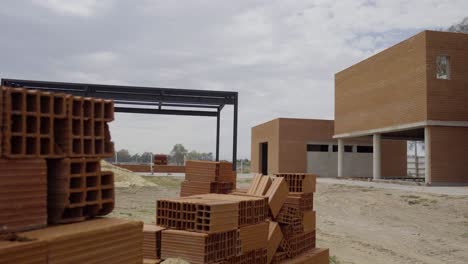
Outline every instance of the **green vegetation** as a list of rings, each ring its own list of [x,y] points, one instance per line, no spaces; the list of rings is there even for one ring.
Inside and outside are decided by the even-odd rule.
[[[336,256],[330,256],[329,259],[329,264],[338,264],[340,263],[337,258]]]
[[[144,179],[150,182],[157,184],[158,186],[165,187],[171,189],[175,189],[179,188],[181,183],[183,180],[183,178],[170,176],[142,176]]]

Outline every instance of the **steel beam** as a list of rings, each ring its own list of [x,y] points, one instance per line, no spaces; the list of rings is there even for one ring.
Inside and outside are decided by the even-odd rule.
[[[217,112],[211,111],[203,111],[181,110],[177,110],[155,109],[139,108],[119,107],[115,107],[115,112],[128,113],[150,114],[172,115],[198,116],[215,117],[217,116]]]
[[[234,100],[234,111],[233,129],[233,161],[232,165],[233,167],[233,171],[237,171],[237,142],[238,122],[238,97],[236,96]]]
[[[217,113],[217,120],[216,137],[216,161],[219,161],[219,157],[220,141],[220,111],[222,110],[218,110]]]

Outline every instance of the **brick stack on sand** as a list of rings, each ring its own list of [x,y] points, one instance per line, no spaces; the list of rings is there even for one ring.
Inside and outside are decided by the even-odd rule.
[[[114,178],[112,172],[101,171],[100,159],[114,155],[114,146],[111,139],[108,123],[114,119],[114,106],[112,101],[94,98],[89,98],[15,87],[1,87],[0,95],[0,263],[142,263],[143,223],[107,218],[98,218],[111,212],[114,207]]]
[[[262,264],[277,263],[295,263],[328,264],[329,253],[327,249],[315,248],[315,214],[312,200],[315,189],[315,176],[306,174],[282,174],[272,177],[259,175],[255,176],[249,189],[245,192],[233,192],[229,194],[218,194],[210,193],[208,188],[204,190],[205,194],[200,194],[168,199],[161,199],[157,201],[156,221],[161,238],[160,248],[153,243],[153,247],[150,251],[153,259],[155,252],[161,252],[159,261],[174,258],[179,258],[194,264],[211,263],[233,264],[242,263]],[[188,165],[201,178],[216,179],[216,163],[198,161]],[[186,181],[186,185],[190,185],[194,178],[192,173]]]
[[[181,190],[180,192],[181,196],[187,196],[199,194],[213,193],[224,194],[232,192],[236,187],[236,173],[232,169],[232,163],[227,162],[197,161],[186,161],[185,168],[185,180],[181,185]]]

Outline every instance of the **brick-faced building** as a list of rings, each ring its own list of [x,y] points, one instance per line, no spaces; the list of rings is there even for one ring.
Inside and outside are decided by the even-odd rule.
[[[373,137],[373,177],[377,179],[382,177],[382,168],[381,164],[384,160],[385,150],[381,148],[382,139],[402,140],[420,140],[425,142],[426,162],[426,183],[437,185],[468,185],[468,34],[429,31],[425,31],[335,74],[335,117],[334,138],[338,140],[338,175],[344,175],[344,146],[347,140],[358,137]]]
[[[326,177],[337,177],[337,140],[333,139],[334,125],[333,120],[302,119],[286,118],[278,118],[252,128],[251,144],[251,171],[264,174],[285,173],[312,173]],[[344,177],[372,177],[372,140],[368,138],[354,138],[345,142],[344,165]],[[406,142],[398,142],[391,140],[385,140],[381,143],[386,155],[382,164],[382,176],[387,177],[406,176],[407,152]]]

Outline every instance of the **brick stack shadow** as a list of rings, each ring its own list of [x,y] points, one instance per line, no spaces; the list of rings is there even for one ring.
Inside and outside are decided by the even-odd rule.
[[[1,87],[0,96],[0,263],[142,263],[142,223],[108,218],[98,218],[112,212],[115,201],[113,172],[101,171],[100,162],[102,158],[114,156],[114,148],[109,129],[108,123],[114,120],[114,101],[95,98],[89,98],[15,87]]]

